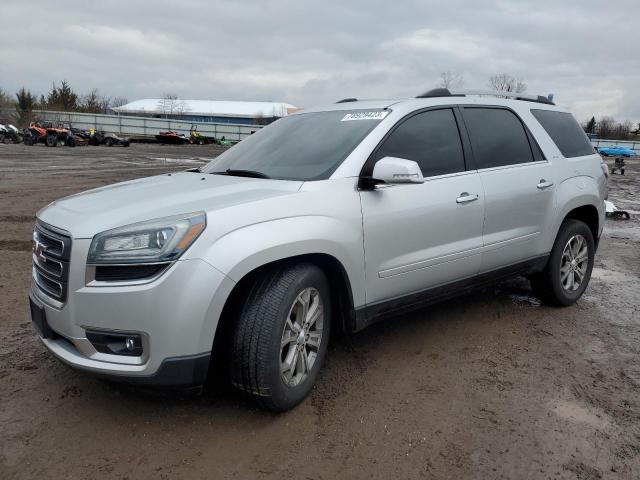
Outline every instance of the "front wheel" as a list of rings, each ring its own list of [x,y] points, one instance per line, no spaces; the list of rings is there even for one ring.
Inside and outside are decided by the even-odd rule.
[[[572,304],[580,298],[587,286],[590,279],[594,261],[595,245],[592,232],[584,222],[574,219],[567,219],[561,226],[549,258],[547,265],[543,271],[535,275],[530,279],[533,290],[545,303],[558,306],[567,306]]]
[[[313,264],[306,263],[277,268],[261,275],[247,293],[246,300],[238,316],[230,350],[229,368],[231,381],[238,388],[250,394],[262,407],[275,411],[286,411],[300,403],[311,391],[326,355],[330,332],[331,306],[328,282],[322,270]]]
[[[47,134],[45,138],[45,142],[46,146],[51,147],[56,147],[58,143],[58,136],[55,134]]]

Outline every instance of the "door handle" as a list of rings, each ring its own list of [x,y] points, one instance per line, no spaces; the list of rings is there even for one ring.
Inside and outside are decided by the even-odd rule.
[[[462,204],[471,202],[475,201],[479,198],[477,194],[470,194],[467,192],[462,192],[458,198],[456,200],[457,203]]]
[[[554,185],[554,183],[553,182],[549,182],[544,179],[540,179],[539,183],[537,184],[537,188],[541,190],[543,190],[550,187]]]

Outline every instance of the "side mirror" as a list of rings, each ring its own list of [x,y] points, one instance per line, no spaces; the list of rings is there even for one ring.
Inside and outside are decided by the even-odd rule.
[[[390,185],[399,184],[424,183],[424,179],[420,168],[417,162],[401,158],[387,156],[377,161],[373,171],[372,180],[376,185],[381,183]]]

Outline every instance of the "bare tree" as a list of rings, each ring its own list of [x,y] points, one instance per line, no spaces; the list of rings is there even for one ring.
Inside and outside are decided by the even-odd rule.
[[[513,76],[505,73],[503,73],[494,75],[489,78],[489,84],[490,88],[497,91],[521,93],[526,91],[527,86],[523,79],[520,79]]]
[[[0,88],[0,119],[1,117],[0,124],[4,121],[9,121],[11,116],[12,118],[15,113],[15,103],[6,91]]]
[[[110,106],[113,108],[120,107],[125,105],[129,102],[127,98],[119,96],[120,97],[114,97],[111,102]]]
[[[161,114],[165,115],[166,119],[170,115],[181,115],[188,111],[188,106],[184,100],[179,99],[178,95],[171,93],[164,93],[163,98],[158,101],[158,109]]]
[[[453,89],[457,89],[461,88],[464,84],[464,79],[462,75],[458,73],[454,73],[450,71],[445,71],[440,74],[440,81],[438,85],[439,88]]]
[[[630,120],[625,120],[625,121],[618,123],[615,130],[614,134],[614,138],[621,140],[625,140],[629,138],[633,127],[633,125]]]
[[[606,116],[602,116],[597,123],[598,129],[598,136],[601,138],[610,138],[615,130],[615,126],[616,122],[612,117]]]
[[[99,114],[106,113],[110,106],[110,98],[100,95],[98,89],[94,88],[87,94],[80,97],[79,106],[79,110],[88,113],[94,113]]]

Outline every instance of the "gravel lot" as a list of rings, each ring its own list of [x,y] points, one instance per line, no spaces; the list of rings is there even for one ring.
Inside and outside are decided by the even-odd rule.
[[[35,212],[57,198],[91,188],[128,179],[188,168],[216,156],[220,150],[209,146],[176,147],[134,144],[130,148],[104,147],[52,148],[0,144],[0,447],[0,479],[63,478],[171,479],[216,478],[443,478],[462,479],[497,478],[638,479],[640,473],[640,160],[628,161],[626,176],[614,175],[609,184],[613,201],[633,213],[630,221],[608,220],[589,289],[576,305],[561,310],[540,305],[522,278],[375,326],[359,334],[332,342],[326,367],[311,397],[291,413],[276,415],[260,412],[230,389],[214,384],[201,395],[146,392],[105,383],[66,368],[45,351],[30,324],[27,297],[30,283],[31,235]]]

